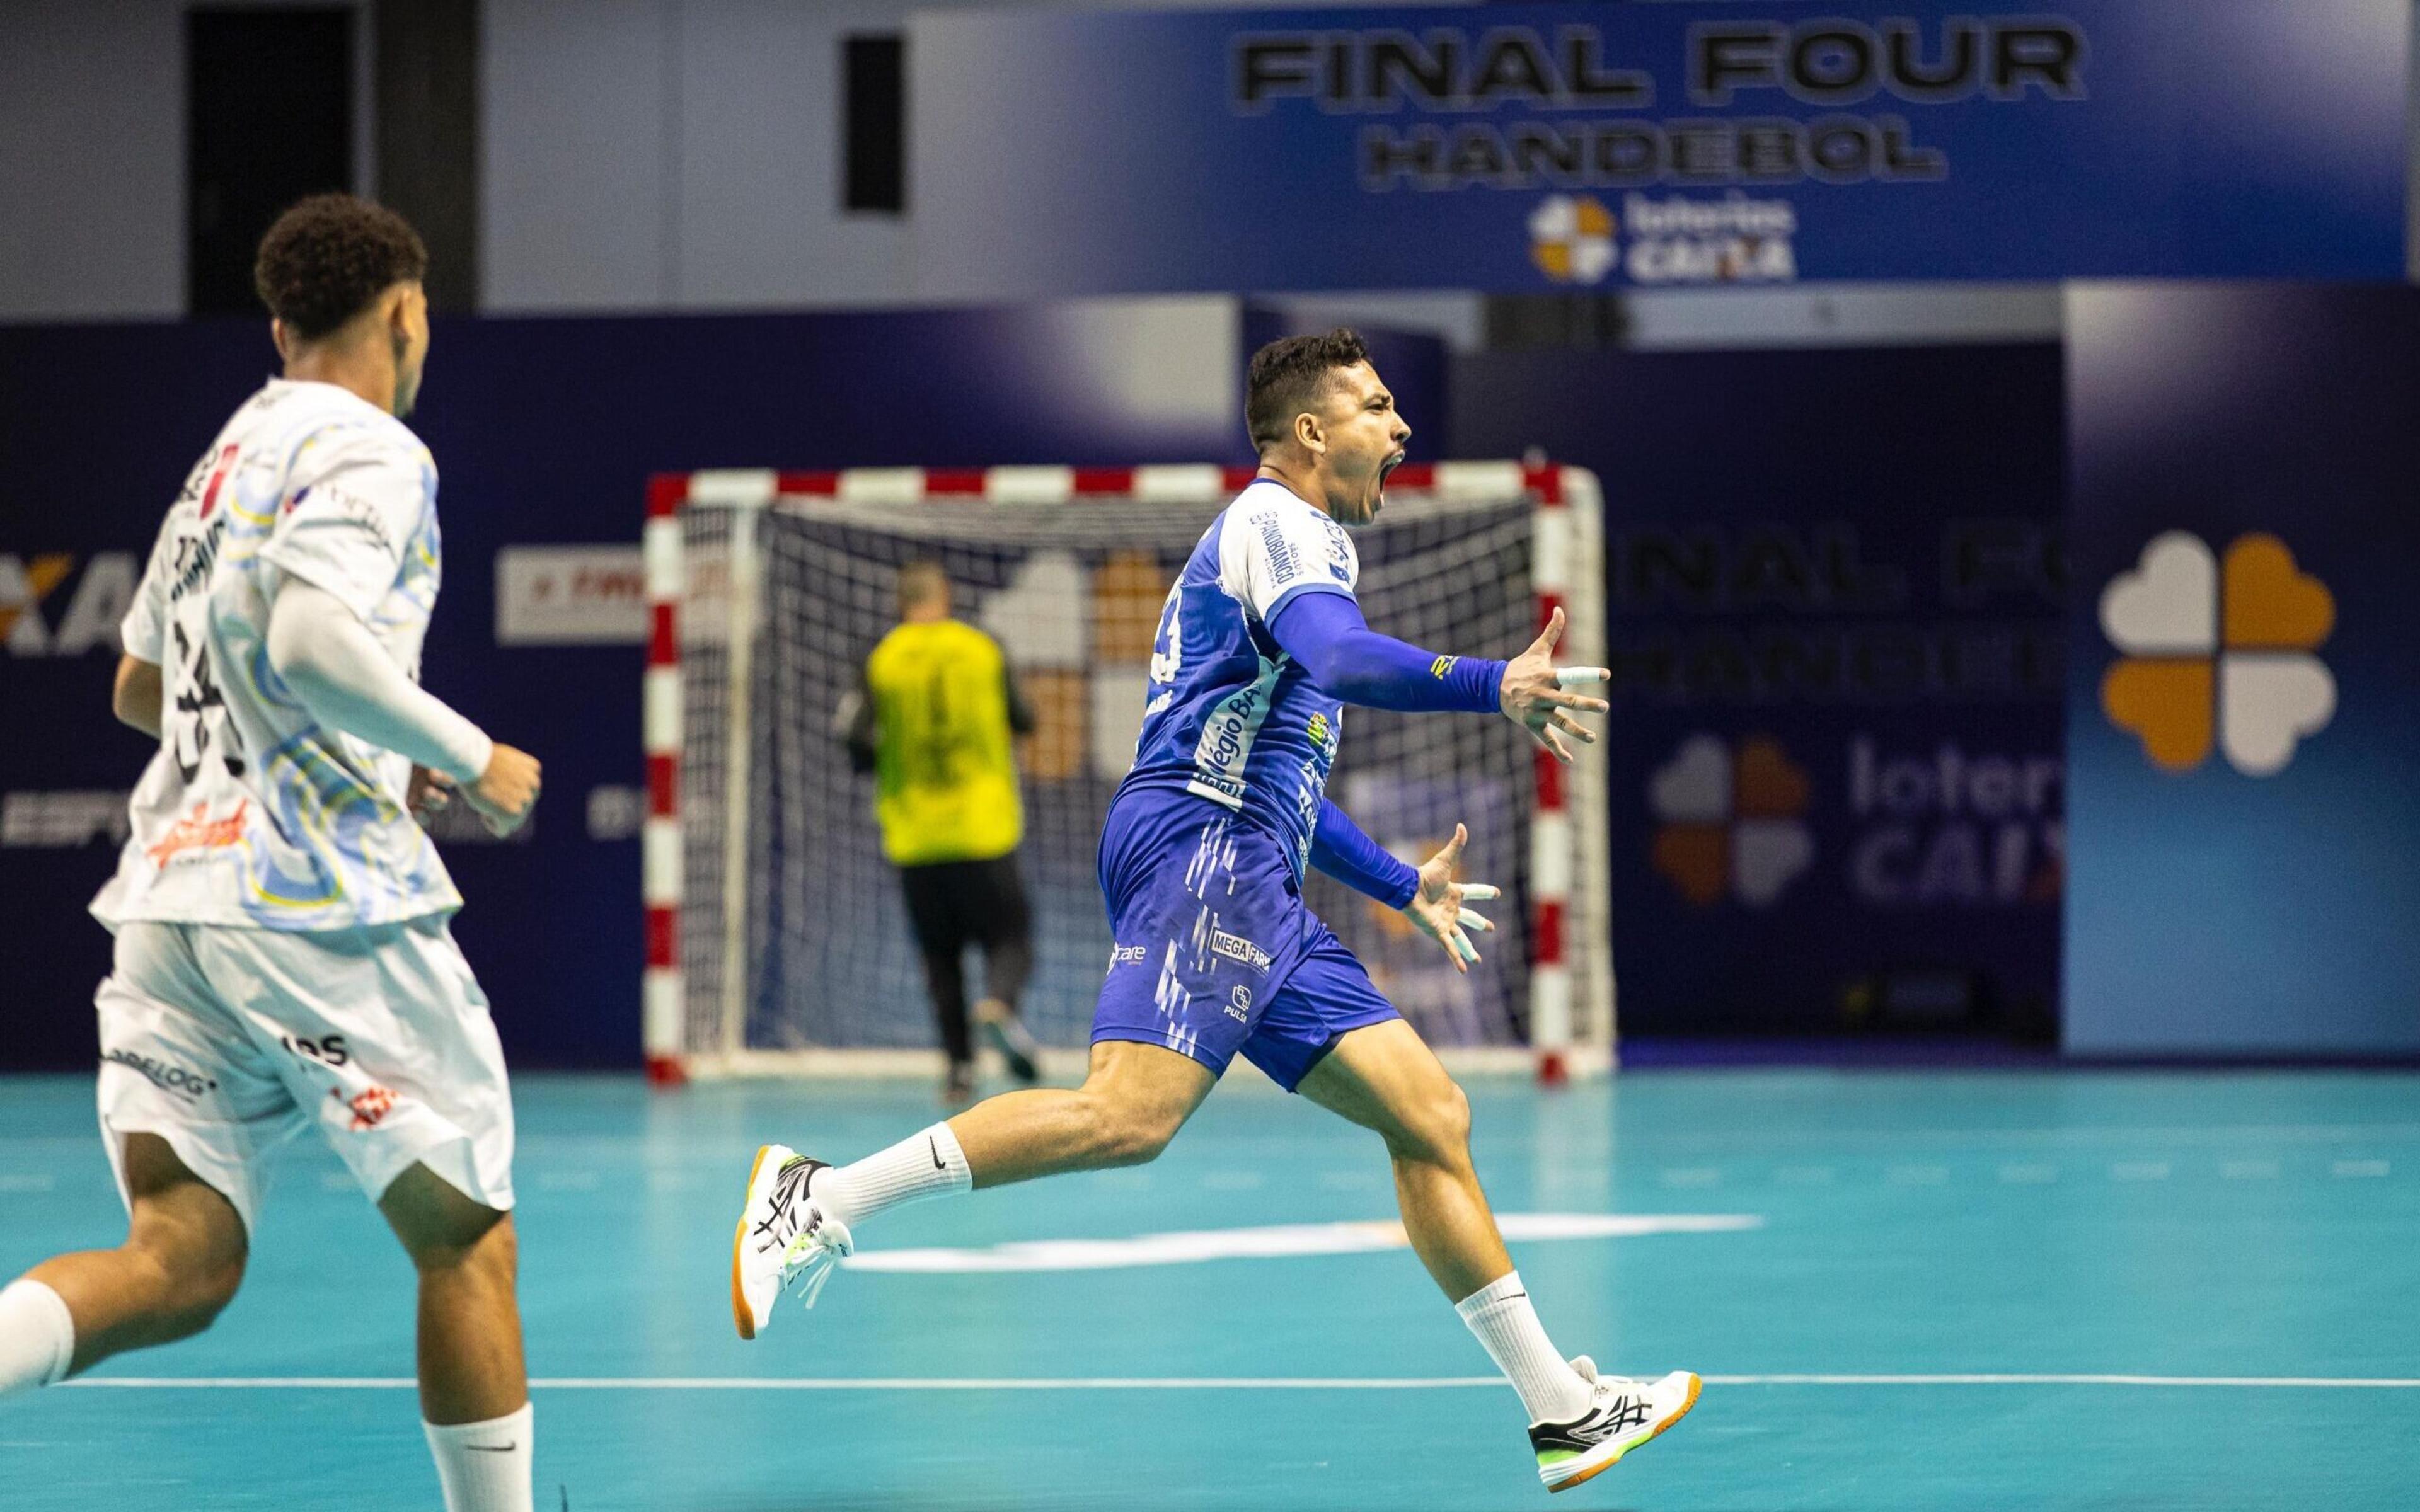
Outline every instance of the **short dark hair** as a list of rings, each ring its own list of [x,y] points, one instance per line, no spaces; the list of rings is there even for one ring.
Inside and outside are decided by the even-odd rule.
[[[254,286],[271,314],[304,340],[317,340],[343,327],[396,284],[422,280],[428,265],[426,246],[411,226],[395,211],[348,193],[331,193],[306,197],[285,211],[264,235],[256,257]]]
[[[1369,352],[1360,335],[1342,326],[1324,334],[1284,337],[1263,346],[1250,360],[1247,381],[1246,417],[1249,433],[1256,448],[1264,450],[1286,439],[1295,416],[1312,408],[1334,370],[1369,362]]]

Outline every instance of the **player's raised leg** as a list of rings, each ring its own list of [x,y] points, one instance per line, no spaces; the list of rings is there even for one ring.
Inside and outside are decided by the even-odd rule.
[[[417,1362],[424,1427],[449,1508],[496,1512],[526,1512],[532,1505],[533,1412],[529,1401],[516,1295],[517,1238],[511,1215],[474,1201],[424,1165],[414,1165],[390,1186],[378,1204],[418,1271]]]
[[[1029,1088],[1003,1093],[850,1165],[835,1166],[775,1144],[759,1149],[734,1241],[732,1288],[735,1322],[742,1338],[752,1338],[768,1321],[783,1291],[799,1282],[810,1306],[836,1262],[854,1251],[854,1227],[905,1203],[1064,1173],[1148,1163],[1156,1157],[1214,1087],[1217,1075],[1194,1058],[1152,1044],[1108,1041],[1094,1045],[1087,1079],[1077,1088]]]
[[[1345,1034],[1297,1086],[1302,1095],[1382,1135],[1390,1157],[1404,1229],[1423,1264],[1520,1396],[1531,1422],[1530,1436],[1542,1480],[1550,1490],[1562,1490],[1589,1479],[1677,1422],[1695,1403],[1700,1384],[1695,1374],[1675,1371],[1652,1381],[1599,1376],[1585,1355],[1567,1363],[1548,1337],[1503,1244],[1470,1156],[1468,1100],[1410,1025],[1398,1019],[1356,1028]]]
[[[234,1204],[188,1169],[164,1138],[148,1133],[127,1135],[121,1158],[130,1205],[129,1237],[114,1249],[68,1254],[44,1261],[0,1292],[0,1396],[56,1382],[120,1352],[173,1342],[204,1332],[234,1296],[243,1274],[247,1252],[246,1227]]]

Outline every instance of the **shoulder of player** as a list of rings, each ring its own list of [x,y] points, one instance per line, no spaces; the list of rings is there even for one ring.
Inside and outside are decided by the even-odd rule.
[[[403,421],[333,385],[314,384],[277,412],[277,444],[292,475],[299,479],[326,474],[340,469],[378,469],[417,479],[433,494],[437,471],[432,452]]]

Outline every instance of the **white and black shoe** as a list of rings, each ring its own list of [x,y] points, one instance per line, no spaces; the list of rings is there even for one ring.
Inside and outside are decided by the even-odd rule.
[[[811,1192],[813,1177],[832,1167],[776,1144],[760,1147],[749,1180],[745,1205],[735,1233],[731,1276],[734,1319],[741,1339],[752,1339],[769,1322],[774,1306],[794,1281],[802,1281],[802,1302],[811,1307],[837,1263],[853,1253],[853,1242],[846,1226],[828,1211]]]
[[[1592,1386],[1589,1409],[1575,1419],[1534,1425],[1528,1429],[1541,1480],[1551,1493],[1574,1488],[1618,1463],[1627,1452],[1664,1432],[1693,1409],[1702,1386],[1699,1377],[1678,1370],[1652,1381],[1619,1377],[1599,1377],[1590,1357],[1574,1358],[1573,1366]]]

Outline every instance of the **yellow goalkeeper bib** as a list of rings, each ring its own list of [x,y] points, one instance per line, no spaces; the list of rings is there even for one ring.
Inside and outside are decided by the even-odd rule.
[[[897,866],[988,859],[1012,852],[1022,837],[1022,812],[1013,750],[1004,657],[999,645],[982,631],[953,619],[897,626],[879,642],[866,663],[867,690],[876,719],[877,812],[887,857]]]

